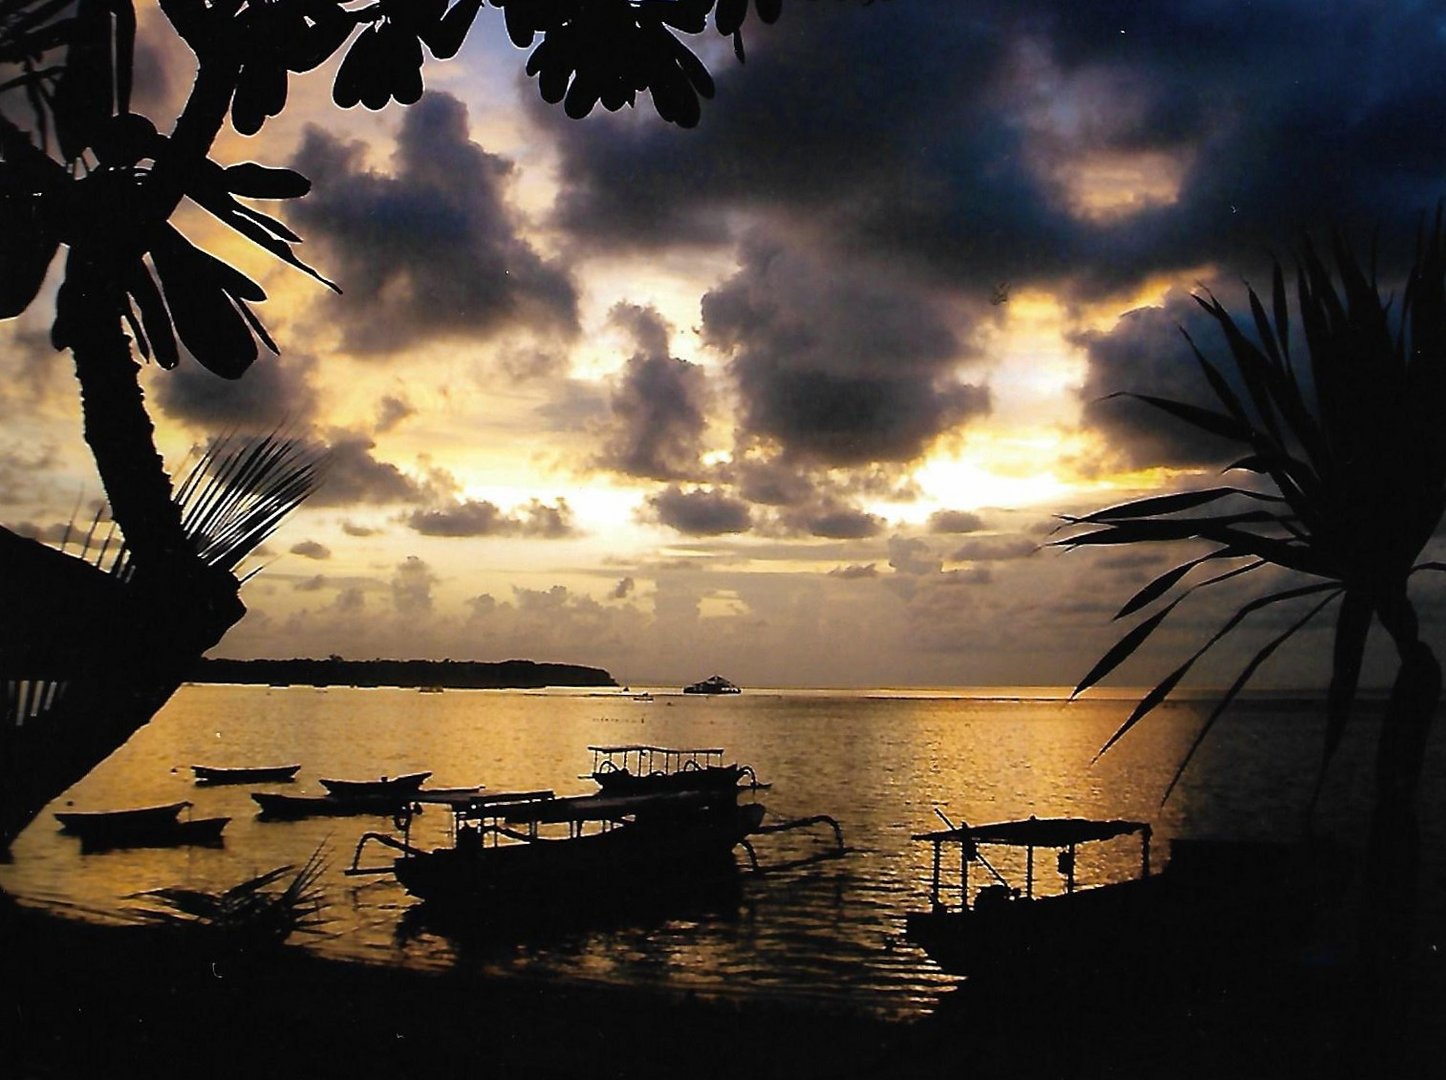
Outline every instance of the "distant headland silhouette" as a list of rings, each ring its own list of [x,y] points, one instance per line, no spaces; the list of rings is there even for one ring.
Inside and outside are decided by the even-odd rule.
[[[381,687],[439,687],[465,689],[528,689],[549,686],[586,687],[611,687],[619,685],[607,671],[587,666],[516,659],[496,662],[375,659],[354,661],[333,657],[325,659],[304,658],[243,660],[202,658],[189,675],[189,681],[207,683]]]

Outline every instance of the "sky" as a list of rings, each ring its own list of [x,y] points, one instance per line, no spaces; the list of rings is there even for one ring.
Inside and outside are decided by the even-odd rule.
[[[679,685],[718,672],[747,687],[1074,684],[1123,630],[1111,618],[1133,591],[1172,563],[1171,552],[1067,552],[1047,546],[1059,518],[1148,492],[1217,482],[1225,451],[1112,394],[1122,390],[1207,400],[1180,328],[1221,358],[1226,350],[1190,296],[1210,289],[1233,308],[1305,234],[1379,237],[1383,274],[1401,266],[1419,222],[1446,194],[1446,3],[988,0],[790,0],[776,26],[746,26],[746,64],[711,29],[694,43],[718,83],[695,130],[664,124],[649,104],[575,121],[542,101],[495,8],[485,7],[457,59],[426,65],[427,94],[412,108],[338,110],[330,101],[331,67],[292,80],[289,108],[253,138],[227,131],[212,157],[294,167],[313,180],[312,193],[275,211],[306,239],[301,255],[343,289],[339,296],[183,207],[181,230],[251,273],[271,297],[256,308],[282,349],[230,383],[191,362],[142,374],[162,451],[174,470],[216,434],[281,428],[330,449],[325,485],[269,542],[242,594],[248,613],[212,655],[536,659],[597,665],[632,685]],[[46,301],[0,329],[0,522],[53,541],[103,495],[82,438],[70,358],[49,349]],[[136,101],[165,130],[190,85],[189,55],[151,4],[142,3]],[[1186,604],[1121,680],[1152,681],[1254,591]],[[1324,624],[1261,670],[1264,685],[1323,685],[1330,650]],[[1263,642],[1246,637],[1200,677],[1217,685]]]

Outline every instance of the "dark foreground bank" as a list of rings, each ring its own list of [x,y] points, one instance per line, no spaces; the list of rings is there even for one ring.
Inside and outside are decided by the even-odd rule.
[[[1107,988],[960,986],[930,1018],[902,1024],[785,1001],[716,1002],[679,994],[417,972],[323,960],[295,947],[237,957],[193,936],[153,927],[100,927],[21,908],[0,897],[7,1002],[0,1037],[0,1072],[9,1077],[170,1076],[414,1077],[433,1074],[472,1078],[777,1078],[783,1080],[988,1076],[1033,1077],[1437,1077],[1446,1047],[1442,979],[1419,974],[1403,985],[1406,1011],[1383,1020],[1337,973],[1300,969],[1252,972],[1212,985],[1131,985],[1126,977]]]

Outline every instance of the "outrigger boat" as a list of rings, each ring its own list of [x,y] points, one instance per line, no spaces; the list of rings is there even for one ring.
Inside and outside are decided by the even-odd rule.
[[[212,785],[244,783],[290,782],[301,768],[300,764],[275,766],[221,767],[198,765],[191,766],[196,783]]]
[[[948,973],[1013,977],[1038,972],[1052,979],[1086,979],[1098,973],[1188,967],[1196,971],[1260,963],[1267,955],[1288,953],[1305,945],[1328,880],[1346,854],[1329,842],[1278,843],[1198,837],[1172,839],[1169,864],[1162,872],[1151,872],[1151,825],[1138,821],[1032,818],[979,826],[962,825],[913,837],[933,845],[930,910],[907,915],[907,935]],[[1081,887],[1077,874],[1077,848],[1138,836],[1138,873],[1136,877]],[[1024,849],[1024,889],[1011,885],[983,852],[990,848]],[[1036,853],[1041,849],[1054,853],[1064,890],[1036,896]],[[990,878],[969,903],[971,864],[978,864]],[[945,880],[946,850],[950,867],[958,866],[957,882]]]
[[[484,916],[521,913],[531,918],[633,908],[661,895],[739,884],[740,867],[733,851],[742,846],[757,867],[750,836],[824,822],[833,826],[841,854],[844,849],[837,823],[823,816],[764,826],[765,807],[756,802],[740,803],[738,777],[753,774],[748,767],[685,768],[695,753],[646,747],[656,752],[649,774],[650,790],[560,797],[550,790],[474,794],[449,801],[453,814],[452,844],[429,851],[411,844],[409,820],[401,820],[402,838],[370,832],[360,839],[348,874],[392,872],[405,889],[434,910]],[[372,841],[399,851],[389,867],[360,867],[361,852]],[[598,766],[609,750],[621,754],[621,747],[596,749]]]
[[[121,810],[88,812],[55,812],[64,832],[78,836],[85,851],[125,847],[146,847],[217,843],[230,819],[226,817],[179,820],[180,811],[191,806],[190,802],[183,801],[156,806]]]
[[[1157,897],[1161,877],[1150,872],[1151,825],[1137,821],[1033,818],[979,826],[959,825],[913,837],[933,845],[930,910],[907,915],[907,935],[948,973],[970,975],[999,971],[1017,972],[1037,962],[1057,969],[1074,961],[1115,954],[1132,945],[1142,932],[1142,919]],[[1080,889],[1076,875],[1077,850],[1081,845],[1102,843],[1131,835],[1140,837],[1139,877]],[[992,846],[1025,850],[1024,889],[1007,882],[983,850]],[[1064,878],[1064,891],[1036,897],[1036,850],[1055,852],[1057,869]],[[969,903],[970,864],[978,864],[991,878]],[[957,884],[945,880],[945,849],[952,851],[948,864],[958,867]]]
[[[724,750],[720,748],[681,749],[646,745],[631,744],[614,746],[588,746],[593,756],[593,767],[589,777],[597,783],[603,794],[626,795],[660,793],[676,791],[725,790],[737,788],[747,777],[749,788],[760,787],[751,766],[723,765]]]

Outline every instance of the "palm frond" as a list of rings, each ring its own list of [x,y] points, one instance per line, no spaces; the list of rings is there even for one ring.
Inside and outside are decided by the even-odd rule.
[[[284,518],[304,502],[319,487],[325,467],[325,453],[304,442],[274,432],[260,437],[214,439],[177,487],[176,500],[182,507],[182,526],[195,545],[198,556],[209,565],[231,571],[275,532]],[[119,573],[129,574],[129,554],[126,549],[119,560]]]
[[[162,907],[137,909],[133,914],[142,921],[183,928],[200,928],[217,933],[237,945],[278,944],[295,932],[318,933],[326,923],[324,891],[318,882],[326,867],[323,849],[318,847],[301,867],[280,866],[218,893],[175,886],[138,893],[136,897],[158,900]],[[290,873],[290,879],[282,890],[269,888]]]

